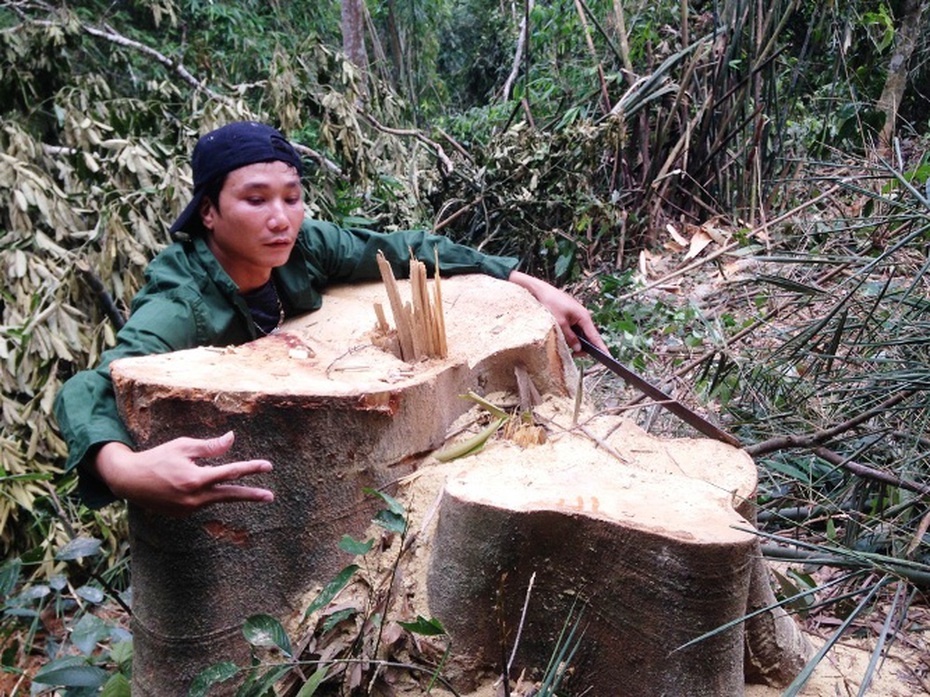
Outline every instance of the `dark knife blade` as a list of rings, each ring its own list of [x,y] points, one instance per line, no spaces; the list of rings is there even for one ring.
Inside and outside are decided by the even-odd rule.
[[[737,447],[741,446],[740,441],[734,436],[724,431],[710,422],[702,416],[681,403],[591,343],[578,327],[572,327],[581,344],[584,351],[630,385],[656,401],[658,405],[674,414],[701,433],[709,437]]]

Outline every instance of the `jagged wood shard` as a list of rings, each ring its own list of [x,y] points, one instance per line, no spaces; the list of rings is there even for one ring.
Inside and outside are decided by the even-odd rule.
[[[426,265],[411,256],[410,265],[410,283],[411,303],[403,303],[392,268],[379,251],[377,262],[396,324],[402,360],[413,362],[428,358],[446,358],[448,353],[438,260],[438,255],[435,262],[434,301],[430,301]],[[374,304],[379,329],[383,332],[389,330],[380,302]]]

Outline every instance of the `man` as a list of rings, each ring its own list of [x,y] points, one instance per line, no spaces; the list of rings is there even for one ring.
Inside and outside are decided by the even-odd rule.
[[[270,502],[274,495],[268,489],[231,483],[246,476],[271,470],[268,460],[243,461],[213,466],[199,466],[197,459],[222,456],[233,445],[233,432],[211,439],[178,438],[148,450],[137,451],[118,414],[108,365],[116,358],[180,350],[205,345],[241,344],[274,331],[287,316],[318,310],[322,301],[320,292],[327,284],[379,278],[376,255],[381,250],[397,272],[406,273],[410,250],[431,268],[438,248],[441,269],[446,274],[484,273],[522,285],[552,312],[573,351],[581,348],[571,327],[577,324],[594,342],[604,345],[583,305],[547,283],[517,271],[517,259],[490,256],[419,230],[385,234],[345,229],[304,218],[301,157],[280,132],[264,124],[237,121],[207,134],[199,140],[192,155],[193,199],[170,230],[178,241],[164,249],[146,268],[146,283],[133,301],[130,318],[118,334],[116,346],[104,353],[99,366],[71,377],[56,397],[55,412],[70,451],[66,468],[79,467],[79,489],[89,505],[100,506],[118,497],[163,514],[183,515],[213,503],[236,501]]]

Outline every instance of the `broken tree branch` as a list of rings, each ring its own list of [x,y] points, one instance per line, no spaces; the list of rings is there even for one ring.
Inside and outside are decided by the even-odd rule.
[[[908,490],[924,496],[930,496],[930,486],[899,477],[892,474],[863,465],[841,455],[825,447],[817,447],[812,450],[817,456],[858,476]]]
[[[859,426],[875,416],[886,411],[914,394],[917,390],[904,390],[890,397],[871,409],[865,411],[852,418],[828,428],[805,435],[788,435],[778,436],[744,448],[747,453],[755,457],[782,450],[794,448],[812,448],[820,446],[834,438],[838,435]]]
[[[359,109],[358,113],[373,127],[377,130],[390,135],[405,137],[412,137],[430,147],[434,152],[443,165],[447,173],[454,171],[454,166],[451,160],[446,154],[442,146],[419,131],[410,129],[398,129],[385,126],[371,115]]]

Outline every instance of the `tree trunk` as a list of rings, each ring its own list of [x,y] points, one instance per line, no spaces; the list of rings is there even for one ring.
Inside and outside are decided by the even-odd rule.
[[[886,79],[882,94],[878,101],[877,107],[884,112],[886,116],[880,138],[880,146],[887,154],[891,152],[891,146],[895,133],[898,110],[906,90],[909,63],[920,36],[921,19],[927,4],[927,0],[905,0],[901,9],[901,17],[896,34],[894,50],[888,64]]]
[[[366,84],[365,77],[368,73],[368,58],[365,41],[365,13],[364,0],[342,0],[341,11],[341,24],[343,39],[343,50],[347,57],[358,69],[363,77],[360,84]]]
[[[248,648],[240,633],[241,622],[254,613],[267,613],[285,619],[302,609],[304,596],[352,561],[336,547],[343,534],[362,535],[377,506],[362,488],[380,488],[411,472],[424,455],[441,444],[451,423],[472,404],[458,396],[469,391],[516,391],[513,363],[522,361],[542,392],[567,394],[575,367],[552,319],[527,292],[512,284],[481,276],[444,280],[443,291],[450,356],[410,365],[374,345],[375,302],[386,303],[384,288],[381,284],[335,289],[327,295],[322,310],[288,322],[279,333],[239,347],[199,349],[118,361],[111,366],[122,414],[139,447],[147,448],[180,436],[209,437],[234,429],[237,441],[226,460],[271,459],[275,470],[253,479],[276,493],[273,504],[229,504],[213,506],[185,519],[170,519],[130,506],[134,638],[133,695],[185,694],[190,681],[204,668],[225,659],[248,663]]]

